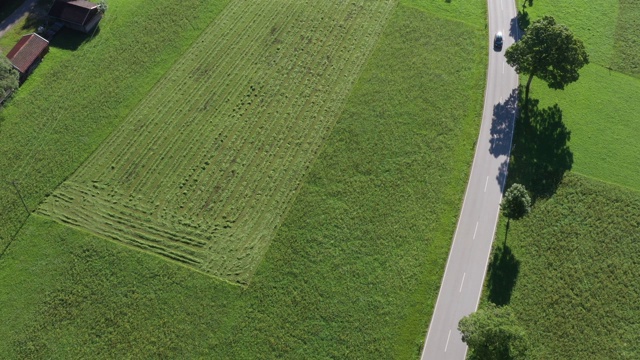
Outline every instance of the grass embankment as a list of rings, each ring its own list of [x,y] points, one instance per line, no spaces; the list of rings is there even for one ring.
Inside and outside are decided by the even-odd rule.
[[[640,355],[640,328],[638,324],[640,289],[640,193],[627,189],[593,180],[577,174],[568,173],[555,195],[551,199],[538,201],[531,214],[518,222],[512,222],[506,238],[506,249],[504,253],[505,230],[503,221],[498,229],[496,240],[494,273],[488,275],[488,297],[503,303],[510,302],[530,337],[533,346],[530,359],[637,359]]]
[[[71,31],[62,31],[54,40],[49,54],[35,72],[0,114],[0,201],[0,248],[4,248],[26,218],[27,214],[15,188],[10,182],[14,181],[28,208],[32,210],[86,159],[144,96],[224,6],[227,1],[206,1],[189,0],[177,3],[169,1],[135,1],[111,0],[106,16],[101,23],[99,32],[93,39]]]
[[[263,256],[319,148],[334,125],[364,61],[368,58],[395,4],[390,0],[356,3],[305,1],[282,2],[254,1],[234,1],[204,32],[120,126],[73,176],[60,186],[40,208],[40,212],[57,220],[102,236],[150,251],[227,280],[247,284]]]
[[[634,136],[640,129],[636,120],[639,107],[636,98],[640,88],[636,64],[640,50],[638,43],[627,39],[640,36],[640,28],[632,25],[640,21],[640,3],[625,0],[585,2],[536,0],[528,10],[533,19],[543,15],[552,15],[561,23],[568,25],[585,44],[592,63],[582,70],[580,80],[561,91],[549,90],[541,80],[534,80],[532,98],[540,100],[535,117],[546,120],[546,130],[517,123],[509,179],[527,182],[538,176],[529,170],[554,165],[553,173],[561,175],[570,168],[557,188],[538,199],[530,215],[523,220],[512,222],[507,234],[505,227],[506,219],[501,220],[486,285],[485,300],[512,306],[528,332],[533,345],[531,359],[636,359],[640,356],[638,319],[640,315],[639,255],[640,183],[636,172],[640,163],[638,143]],[[532,186],[545,185],[543,181],[536,181]]]
[[[7,321],[0,323],[0,351],[10,357],[143,357],[270,358],[416,358],[435,302],[472,158],[481,108],[486,66],[486,36],[483,26],[472,27],[400,5],[395,11],[334,127],[248,288],[244,290],[168,262],[106,242],[38,216],[33,216],[0,262],[0,289],[0,303],[6,304]]]

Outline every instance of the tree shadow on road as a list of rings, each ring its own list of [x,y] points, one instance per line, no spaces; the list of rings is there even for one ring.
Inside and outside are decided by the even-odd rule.
[[[539,100],[531,98],[528,102],[528,109],[520,109],[516,122],[509,167],[508,184],[519,183],[524,185],[531,193],[533,201],[541,197],[548,197],[554,194],[566,171],[572,169],[573,155],[568,145],[571,134],[563,122],[562,111],[557,104],[543,109],[538,108]],[[518,95],[520,99],[519,104],[523,105],[522,90]]]
[[[498,157],[502,155],[508,155],[511,146],[511,142],[516,114],[518,97],[517,99],[517,89],[513,89],[509,97],[501,103],[494,105],[492,121],[490,132],[491,138],[489,151],[494,157]]]
[[[512,292],[515,286],[517,278],[519,273],[520,261],[516,259],[510,248],[505,244],[498,246],[494,249],[488,271],[488,282],[487,286],[489,291],[488,298],[494,304],[501,306],[509,304]]]
[[[520,40],[520,38],[525,34],[523,34],[530,22],[527,12],[522,13],[518,10],[518,15],[510,20],[509,32],[509,36],[513,38],[516,41]]]

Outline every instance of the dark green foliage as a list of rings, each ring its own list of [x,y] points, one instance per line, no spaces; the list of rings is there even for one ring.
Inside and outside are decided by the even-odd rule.
[[[19,74],[13,67],[10,61],[0,52],[0,98],[1,100],[8,91],[12,91],[18,88],[18,84]]]
[[[499,307],[491,302],[482,308],[460,320],[458,329],[462,334],[462,341],[468,345],[469,349],[466,359],[473,360],[511,360],[526,359],[526,355],[528,347],[526,334],[522,328],[518,324],[517,319],[509,307],[505,306]]]
[[[520,219],[529,213],[531,208],[531,199],[526,189],[523,185],[515,183],[509,188],[504,195],[501,205],[502,214],[507,218],[516,220]]]
[[[526,86],[525,102],[528,96],[531,80],[535,76],[546,82],[551,89],[563,89],[567,85],[578,80],[579,76],[578,71],[590,61],[581,40],[577,39],[567,27],[556,23],[554,17],[546,16],[531,23],[522,39],[508,49],[505,54],[508,64],[514,67],[517,73],[529,75],[529,79]]]

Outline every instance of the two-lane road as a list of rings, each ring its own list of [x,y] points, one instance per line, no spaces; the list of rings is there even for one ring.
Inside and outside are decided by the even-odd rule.
[[[456,328],[460,319],[476,310],[479,302],[499,211],[513,130],[518,80],[517,74],[505,62],[504,51],[519,36],[516,24],[516,7],[513,0],[488,0],[489,30],[490,39],[489,59],[483,116],[471,173],[435,309],[427,335],[422,355],[422,360],[463,360],[468,347],[461,341],[461,335]],[[499,30],[504,34],[504,44],[501,50],[493,49],[493,37]]]

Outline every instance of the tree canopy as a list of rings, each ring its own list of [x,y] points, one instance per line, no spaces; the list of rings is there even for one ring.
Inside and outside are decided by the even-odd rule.
[[[508,64],[514,67],[517,74],[528,74],[529,78],[526,87],[525,101],[527,101],[531,82],[534,76],[539,78],[546,82],[551,89],[562,89],[569,84],[579,79],[579,70],[590,62],[582,41],[576,38],[572,32],[565,26],[557,23],[553,17],[546,16],[531,23],[528,27],[525,35],[504,53]]]
[[[509,219],[517,220],[523,217],[529,213],[531,208],[531,199],[524,185],[515,183],[506,191],[501,204],[501,208],[503,215]]]
[[[510,308],[506,306],[499,307],[490,302],[487,307],[481,309],[461,319],[458,326],[458,330],[462,333],[462,341],[468,345],[469,350],[467,359],[472,360],[484,360],[488,359],[499,360],[517,360],[526,358],[528,347],[528,342],[524,330],[517,324],[517,320]]]
[[[18,72],[14,69],[10,61],[0,52],[0,98],[3,98],[6,91],[10,90],[14,90],[18,88],[19,82],[18,83],[19,76]]]

